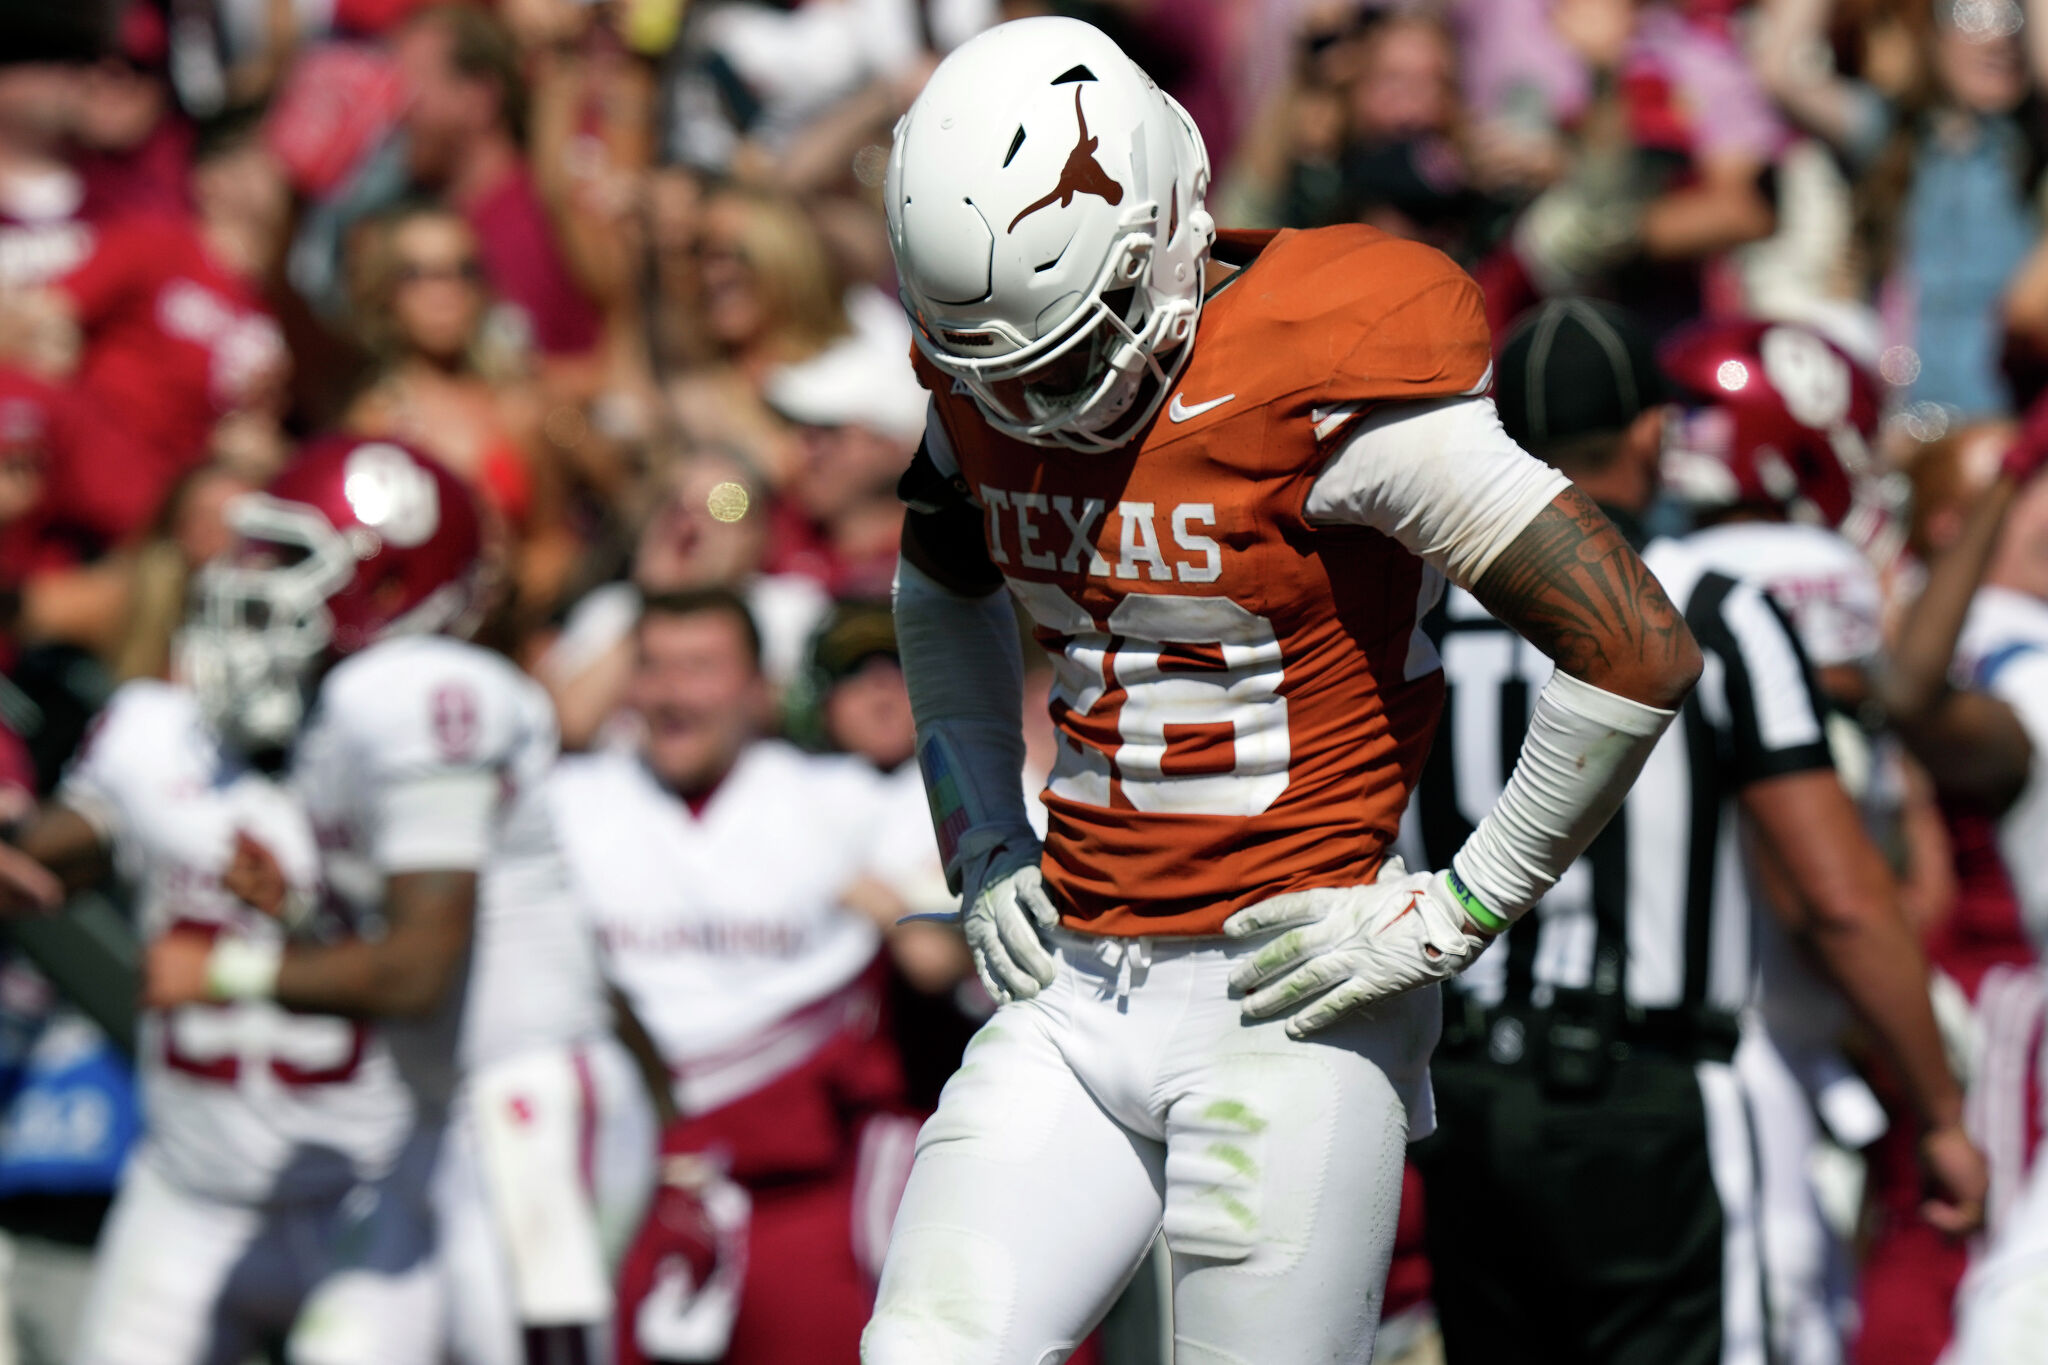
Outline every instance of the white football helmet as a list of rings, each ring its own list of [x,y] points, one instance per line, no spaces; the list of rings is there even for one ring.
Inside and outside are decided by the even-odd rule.
[[[892,248],[920,351],[967,389],[993,427],[1020,440],[1084,450],[1114,450],[1157,411],[1187,354],[1201,305],[1202,264],[1214,239],[1214,222],[1203,206],[1211,169],[1201,137],[1186,112],[1099,30],[1076,20],[1048,17],[1004,23],[965,43],[943,61],[897,128],[884,191]]]

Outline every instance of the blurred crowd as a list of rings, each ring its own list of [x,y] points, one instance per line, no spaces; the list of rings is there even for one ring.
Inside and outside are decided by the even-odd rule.
[[[306,435],[335,429],[405,440],[468,480],[488,510],[499,601],[487,638],[546,685],[568,750],[636,744],[633,628],[643,600],[716,587],[740,593],[758,622],[771,700],[703,691],[685,704],[747,709],[742,727],[862,758],[901,787],[900,823],[926,863],[848,899],[879,922],[947,907],[910,758],[914,740],[885,607],[902,514],[894,489],[925,428],[879,202],[891,131],[938,56],[995,21],[1051,9],[1102,25],[1190,109],[1216,163],[1211,209],[1226,227],[1302,227],[1359,220],[1442,248],[1479,278],[1497,333],[1542,298],[1570,294],[1624,301],[1656,335],[1703,317],[1748,315],[1809,324],[1883,382],[1867,548],[1900,607],[2001,450],[2008,423],[2048,386],[2047,13],[2037,0],[501,0],[7,0],[0,28],[0,818],[50,789],[103,699],[123,680],[167,675],[191,571],[229,543],[223,507],[276,472]],[[910,1107],[930,1103],[985,1001],[956,942],[937,932],[890,939]],[[89,1247],[95,1223],[67,1209],[104,1196],[112,1176],[48,1176],[69,1129],[17,1106],[0,1133],[0,1229]],[[2024,939],[1991,945],[1947,928],[1958,885],[1937,829],[1914,850],[1916,901],[1935,951],[2024,961]],[[18,1081],[50,988],[17,962],[0,974],[0,1064]],[[1861,1337],[1859,1361],[1932,1361],[1940,1324]],[[1396,1275],[1396,1298],[1426,1299],[1426,1275]],[[1849,1213],[1865,1236],[1897,1207]]]

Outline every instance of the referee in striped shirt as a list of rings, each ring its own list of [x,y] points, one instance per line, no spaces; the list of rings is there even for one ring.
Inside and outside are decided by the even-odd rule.
[[[1768,1359],[1753,1136],[1730,1061],[1754,975],[1746,854],[1773,863],[1798,894],[1790,926],[1860,1014],[1906,1079],[1923,1129],[1932,1222],[1959,1235],[1981,1218],[1985,1167],[1961,1127],[1961,1095],[1948,1070],[1929,1006],[1924,964],[1897,908],[1894,883],[1832,768],[1813,682],[1791,629],[1760,589],[1706,569],[1681,540],[1654,539],[1642,555],[1684,614],[1707,659],[1702,679],[1612,822],[1544,900],[1445,992],[1445,1034],[1432,1065],[1439,1129],[1414,1152],[1425,1183],[1429,1250],[1449,1365],[1534,1363],[1688,1365]],[[1631,536],[1656,493],[1663,412],[1650,347],[1620,312],[1581,300],[1548,302],[1512,332],[1498,366],[1496,399],[1508,433],[1573,479]],[[1409,815],[1408,839],[1424,866],[1442,866],[1501,794],[1551,662],[1455,588],[1426,622],[1449,683],[1445,713]]]

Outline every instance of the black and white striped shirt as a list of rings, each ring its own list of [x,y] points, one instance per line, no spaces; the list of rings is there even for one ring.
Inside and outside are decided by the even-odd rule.
[[[1611,823],[1533,911],[1464,974],[1460,985],[1484,1006],[1518,1002],[1544,1007],[1558,988],[1595,988],[1595,962],[1620,975],[1618,991],[1632,1008],[1737,1010],[1750,998],[1754,973],[1749,889],[1742,861],[1735,798],[1750,782],[1831,766],[1819,702],[1803,654],[1782,614],[1759,588],[1712,571],[1680,541],[1659,540],[1643,556],[1673,602],[1680,605],[1706,659],[1701,680]],[[1445,714],[1409,812],[1403,843],[1431,867],[1443,867],[1500,795],[1525,736],[1533,703],[1552,670],[1551,660],[1491,617],[1470,594],[1453,589],[1424,624],[1442,657],[1448,687]]]

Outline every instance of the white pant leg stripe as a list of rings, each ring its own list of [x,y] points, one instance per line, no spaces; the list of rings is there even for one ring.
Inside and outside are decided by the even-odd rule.
[[[1758,1173],[1750,1117],[1732,1066],[1705,1061],[1695,1067],[1704,1107],[1709,1159],[1723,1218],[1722,1365],[1768,1365],[1765,1299],[1759,1220]]]

